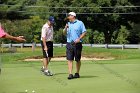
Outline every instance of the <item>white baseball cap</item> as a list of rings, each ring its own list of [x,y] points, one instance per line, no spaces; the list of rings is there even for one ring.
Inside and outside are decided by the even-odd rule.
[[[71,15],[76,17],[76,13],[74,12],[69,12],[68,15]]]

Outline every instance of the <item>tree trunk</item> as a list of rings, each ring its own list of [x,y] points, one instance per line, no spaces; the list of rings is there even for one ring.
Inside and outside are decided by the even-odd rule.
[[[105,40],[105,44],[111,44],[111,37],[112,35],[108,32],[110,31],[104,31]]]

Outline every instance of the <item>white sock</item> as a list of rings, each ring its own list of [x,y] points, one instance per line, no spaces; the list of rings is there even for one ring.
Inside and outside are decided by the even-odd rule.
[[[48,72],[48,70],[43,71],[46,72]]]

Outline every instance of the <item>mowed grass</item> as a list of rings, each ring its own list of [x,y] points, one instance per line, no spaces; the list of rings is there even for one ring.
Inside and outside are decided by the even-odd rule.
[[[112,60],[104,61],[95,61],[97,60],[89,61],[82,61],[81,76],[82,77],[78,79],[68,80],[67,81],[68,71],[66,62],[60,62],[58,59],[58,62],[52,62],[51,64],[51,68],[55,74],[53,77],[48,77],[43,75],[40,71],[40,67],[42,66],[42,62],[24,62],[23,59],[33,57],[40,56],[42,55],[41,50],[40,48],[36,48],[34,52],[29,48],[20,49],[15,53],[1,53],[0,57],[1,59],[2,68],[2,72],[0,76],[0,93],[26,93],[25,90],[28,90],[28,93],[32,93],[33,89],[36,93],[91,93],[140,93],[140,50],[138,49],[128,49],[124,50],[116,49],[108,49],[98,48],[84,47],[83,50],[83,56],[93,57],[104,58],[112,57],[116,59]],[[61,48],[54,47],[54,56],[65,56],[65,47]],[[73,74],[75,71],[75,67],[74,65],[74,69]],[[74,64],[75,66],[75,61]]]

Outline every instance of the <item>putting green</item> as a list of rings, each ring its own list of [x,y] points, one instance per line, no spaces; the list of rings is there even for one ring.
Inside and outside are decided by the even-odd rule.
[[[42,63],[40,62],[23,62],[24,59],[29,57],[36,56],[40,56],[42,55],[41,50],[40,48],[36,48],[36,49],[33,53],[30,48],[16,49],[19,51],[16,53],[6,53],[0,54],[0,63],[2,63],[2,72],[0,76],[0,93],[26,93],[25,90],[29,90],[28,91],[27,93],[32,93],[32,91],[35,91],[35,93],[140,93],[140,50],[136,49],[127,49],[123,50],[117,49],[108,49],[98,48],[84,47],[83,50],[83,56],[97,57],[102,58],[102,57],[106,58],[111,57],[115,58],[114,60],[104,61],[82,61],[82,66],[80,74],[81,74],[81,78],[77,79],[69,80],[67,80],[68,73],[67,75],[68,70],[66,62],[52,62],[51,67],[54,73],[56,74],[52,77],[48,77],[44,75],[40,72],[40,70]],[[65,56],[65,47],[61,47],[63,48],[54,48],[54,56]],[[75,66],[74,65],[74,70],[73,74],[75,71]]]
[[[128,63],[118,63],[110,64],[111,60],[110,62],[104,61],[105,63],[104,65],[101,61],[91,62],[92,61],[83,62],[81,72],[81,78],[77,79],[69,80],[67,80],[68,73],[67,75],[67,66],[66,62],[52,62],[51,66],[55,74],[53,77],[48,77],[43,75],[40,71],[41,63],[37,62],[33,63],[33,62],[28,63],[12,64],[4,64],[2,69],[2,73],[0,76],[0,93],[25,93],[25,90],[28,90],[28,93],[32,93],[33,89],[36,93],[87,93],[85,92],[93,93],[91,92],[100,93],[139,93],[140,91],[140,80],[139,82],[140,74],[140,64],[132,63],[130,62],[136,60],[125,60],[123,61],[128,61]]]

